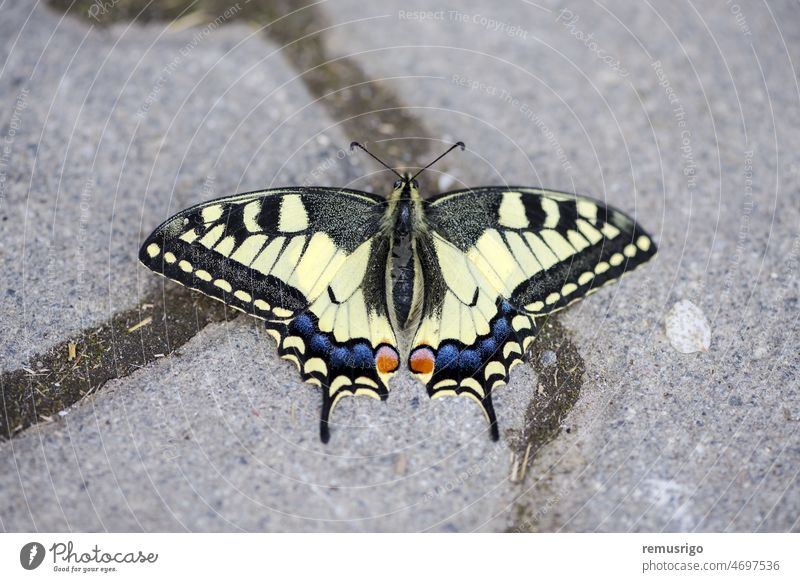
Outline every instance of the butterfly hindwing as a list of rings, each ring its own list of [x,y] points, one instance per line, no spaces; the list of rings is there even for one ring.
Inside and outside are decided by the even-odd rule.
[[[304,379],[323,389],[322,439],[328,441],[328,417],[341,397],[358,393],[382,399],[388,395],[388,380],[398,367],[399,355],[386,300],[386,277],[372,266],[386,264],[390,250],[390,238],[377,233],[385,206],[383,199],[358,191],[320,188],[288,188],[237,195],[194,206],[170,218],[150,235],[141,248],[140,260],[152,270],[264,320],[269,333],[276,339],[281,356],[296,363]]]
[[[419,323],[409,355],[409,368],[427,386],[430,396],[465,395],[479,402],[489,421],[494,438],[499,438],[491,400],[491,391],[507,381],[510,368],[519,362],[537,332],[536,318],[565,307],[651,258],[657,249],[651,238],[627,215],[586,197],[530,188],[489,187],[442,194],[426,203],[427,231],[418,238],[415,250],[419,257],[425,290],[419,308]]]
[[[494,288],[491,282],[467,256],[435,231],[418,239],[416,249],[419,256],[425,291],[423,295],[418,328],[414,336],[409,356],[409,368],[426,386],[431,398],[451,395],[466,396],[479,403],[487,419],[494,439],[499,437],[491,395],[493,389],[506,383],[511,368],[520,362],[524,352],[537,333],[534,317],[518,310]]]

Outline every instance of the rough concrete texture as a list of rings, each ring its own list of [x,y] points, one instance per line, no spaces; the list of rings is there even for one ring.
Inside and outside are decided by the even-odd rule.
[[[710,1],[685,5],[571,2],[436,5],[408,1],[375,5],[338,0],[322,6],[335,28],[324,35],[333,53],[346,55],[413,109],[432,135],[466,141],[469,151],[454,154],[422,185],[520,183],[588,193],[635,214],[660,243],[656,261],[574,307],[560,318],[587,369],[579,398],[553,440],[537,451],[522,482],[511,482],[510,434],[492,444],[475,405],[457,398],[429,402],[422,389],[406,376],[396,378],[387,403],[348,398],[337,408],[331,443],[323,447],[316,438],[319,395],[276,355],[260,324],[244,317],[206,327],[177,352],[105,385],[54,422],[35,426],[0,444],[0,526],[6,530],[285,530],[786,531],[800,528],[800,398],[797,375],[800,220],[800,114],[795,66],[800,35],[797,4],[741,5]],[[80,21],[20,2],[6,10],[0,26],[5,66],[0,77],[6,136],[16,108],[20,118],[3,176],[3,292],[2,370],[29,364],[40,350],[137,303],[138,293],[158,285],[134,261],[141,236],[171,212],[201,199],[207,176],[214,175],[212,195],[304,180],[336,147],[363,136],[343,135],[303,88],[274,45],[242,25],[230,24],[206,34],[175,67],[168,66],[200,29],[170,30],[159,24],[90,28]],[[695,303],[709,320],[710,350],[686,355],[672,348],[665,334],[665,315],[681,299]],[[505,429],[519,429],[539,382],[528,363],[497,396],[498,414]],[[346,184],[372,166],[350,161],[325,172],[328,183]],[[558,367],[557,350],[539,359],[542,367]],[[81,214],[81,196],[89,183],[89,218]],[[141,117],[136,114],[158,85],[157,99]]]

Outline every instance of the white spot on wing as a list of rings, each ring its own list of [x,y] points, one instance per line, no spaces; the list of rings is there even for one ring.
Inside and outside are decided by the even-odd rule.
[[[211,206],[206,207],[201,210],[201,214],[202,218],[205,223],[213,222],[217,220],[221,217],[223,209],[220,204],[216,204]]]
[[[231,284],[222,279],[218,279],[214,281],[214,285],[227,292],[230,293],[232,290]]]
[[[596,222],[597,218],[597,212],[598,208],[596,204],[590,201],[586,200],[578,200],[576,204],[578,214],[587,219],[592,223]]]
[[[544,228],[554,228],[557,226],[560,219],[560,213],[558,203],[552,199],[543,197],[541,200],[541,206],[546,215],[544,223]]]
[[[261,202],[257,200],[246,205],[243,210],[243,218],[245,226],[250,232],[259,232],[263,230],[257,221],[257,219],[261,210]]]
[[[529,223],[526,217],[525,208],[521,198],[521,192],[503,192],[501,203],[499,209],[499,223],[504,227],[519,229],[528,227]]]
[[[308,215],[300,195],[296,194],[289,194],[282,197],[280,211],[280,215],[278,228],[283,232],[295,232],[302,231],[308,228]]]
[[[218,224],[206,233],[200,240],[199,243],[209,249],[213,247],[222,236],[226,227],[222,224]]]
[[[214,247],[214,251],[228,258],[232,252],[234,248],[235,242],[235,238],[232,236],[227,236],[218,244]]]
[[[261,234],[257,235],[251,235],[231,254],[230,258],[248,267],[261,250],[266,242],[267,238],[266,235]]]
[[[234,296],[238,299],[244,302],[251,302],[252,298],[250,294],[242,290],[237,290],[234,292]]]
[[[619,235],[620,233],[619,229],[609,223],[605,223],[601,228],[601,231],[604,236],[610,239],[612,239]]]
[[[194,242],[199,236],[195,229],[190,229],[182,234],[179,239],[190,244]]]

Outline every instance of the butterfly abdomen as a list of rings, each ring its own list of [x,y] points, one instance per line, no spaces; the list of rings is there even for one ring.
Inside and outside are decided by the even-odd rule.
[[[415,184],[407,182],[400,187],[394,189],[389,198],[385,223],[392,239],[392,250],[389,268],[391,294],[390,301],[394,311],[398,328],[406,329],[413,323],[419,305],[423,282],[420,270],[420,264],[414,245],[419,234],[427,231],[421,198]]]

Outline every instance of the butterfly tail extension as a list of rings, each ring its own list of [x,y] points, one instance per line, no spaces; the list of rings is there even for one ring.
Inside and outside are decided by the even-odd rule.
[[[468,344],[453,338],[432,341],[433,337],[427,331],[427,339],[412,349],[408,363],[410,371],[425,384],[429,395],[433,399],[448,396],[464,396],[478,403],[487,421],[492,439],[499,440],[499,429],[492,398],[493,390],[507,383],[511,369],[522,361],[523,356],[538,331],[533,317],[518,310],[505,300],[497,299],[496,314],[489,322],[487,331],[477,336]],[[418,335],[420,340],[426,335]]]
[[[499,429],[497,420],[491,395],[491,391],[489,391],[486,396],[481,402],[482,407],[489,423],[490,434],[493,441],[499,441]]]
[[[326,445],[330,439],[330,422],[333,411],[340,400],[347,396],[362,395],[367,394],[379,400],[384,401],[388,398],[388,388],[382,385],[380,390],[375,390],[361,386],[357,386],[353,389],[340,389],[336,391],[332,391],[328,385],[322,385],[322,404],[320,420],[320,440]]]
[[[332,334],[321,331],[316,317],[311,312],[303,312],[287,320],[265,321],[267,332],[276,340],[280,357],[296,364],[304,381],[321,388],[323,398],[320,427],[320,438],[326,444],[330,439],[330,419],[334,409],[341,399],[347,396],[366,396],[383,401],[388,397],[388,385],[391,375],[397,370],[398,356],[396,349],[390,344],[381,344],[374,348],[367,339],[360,339],[338,342]]]
[[[333,406],[333,402],[326,390],[323,389],[322,395],[323,399],[320,422],[320,439],[322,443],[327,444],[330,439],[330,434],[329,421]]]

